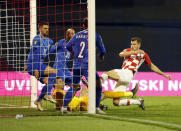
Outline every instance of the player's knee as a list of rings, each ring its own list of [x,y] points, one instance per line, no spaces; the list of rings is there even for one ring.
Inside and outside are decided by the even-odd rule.
[[[47,86],[48,84],[48,78],[44,78],[43,81]]]
[[[113,99],[113,105],[115,106],[119,106],[119,99]]]

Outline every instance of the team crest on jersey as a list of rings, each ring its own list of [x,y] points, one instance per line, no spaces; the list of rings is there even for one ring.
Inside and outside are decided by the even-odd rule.
[[[38,42],[39,41],[34,41],[34,44],[37,44]]]

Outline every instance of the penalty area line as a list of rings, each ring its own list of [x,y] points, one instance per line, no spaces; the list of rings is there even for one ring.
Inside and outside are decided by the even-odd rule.
[[[97,116],[104,118],[108,118],[120,120],[124,121],[133,122],[145,123],[161,126],[165,126],[163,127],[168,126],[166,127],[170,126],[174,128],[178,128],[181,129],[181,125],[169,123],[159,121],[147,120],[140,119],[134,118],[122,118],[114,116],[103,115],[99,114],[92,114],[90,115]]]

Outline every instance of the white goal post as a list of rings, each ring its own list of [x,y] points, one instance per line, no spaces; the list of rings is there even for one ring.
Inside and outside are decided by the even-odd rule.
[[[88,113],[93,114],[97,113],[96,112],[96,82],[95,78],[96,70],[96,63],[95,59],[96,57],[95,40],[95,31],[96,33],[95,26],[95,0],[88,0],[88,44],[89,42],[88,47],[88,73],[88,91]]]
[[[37,9],[36,0],[30,0],[30,45],[31,47],[34,36],[38,35],[37,34]],[[31,76],[31,105],[29,105],[33,108],[37,107],[36,106],[34,103],[34,102],[37,98],[37,83],[38,83],[35,77],[33,76]]]

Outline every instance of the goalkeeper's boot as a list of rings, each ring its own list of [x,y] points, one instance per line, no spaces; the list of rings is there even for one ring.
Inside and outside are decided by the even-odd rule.
[[[108,106],[103,104],[100,104],[99,107],[101,110],[105,110],[103,109],[108,110]]]
[[[37,100],[33,103],[37,106],[37,110],[41,111],[45,111],[44,110],[41,105],[41,102],[38,102]]]
[[[48,95],[50,96],[45,95],[44,98],[44,100],[48,101],[52,103],[56,103],[56,100],[51,97],[53,96]]]
[[[135,85],[137,86],[133,87],[135,88],[130,91],[134,94],[133,95],[132,98],[136,98],[136,96],[138,89],[138,84]]]
[[[139,99],[140,103],[139,107],[143,110],[145,110],[144,101],[144,100],[145,99],[141,98]]]
[[[107,114],[99,108],[96,108],[96,113],[99,114]]]

